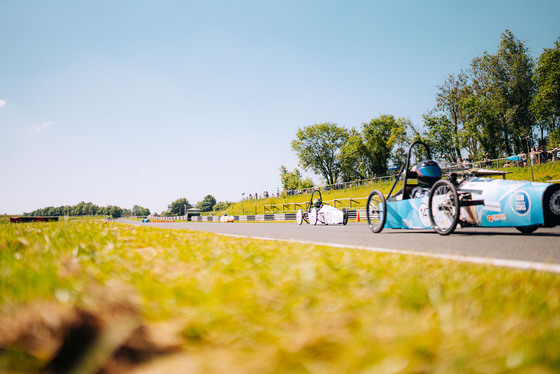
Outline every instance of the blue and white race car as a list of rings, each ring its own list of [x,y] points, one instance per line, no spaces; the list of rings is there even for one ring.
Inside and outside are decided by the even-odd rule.
[[[367,201],[366,212],[368,224],[372,232],[379,233],[385,228],[404,229],[423,229],[432,228],[440,234],[447,235],[453,232],[457,226],[464,227],[514,227],[523,233],[531,233],[539,227],[553,227],[560,224],[560,185],[556,184],[505,180],[505,173],[491,170],[468,170],[461,175],[452,172],[447,179],[443,179],[441,170],[435,161],[431,160],[430,151],[424,142],[417,141],[410,146],[403,171],[396,180],[387,198],[378,190],[371,191]],[[415,169],[408,169],[413,147],[422,144],[429,160],[422,161]],[[404,175],[403,186],[397,193],[391,194],[399,181],[400,175]],[[503,175],[504,179],[483,178],[490,175]],[[414,178],[417,183],[410,183]]]

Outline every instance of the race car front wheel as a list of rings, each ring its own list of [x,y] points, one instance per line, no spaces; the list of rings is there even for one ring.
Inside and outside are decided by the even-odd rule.
[[[384,227],[386,220],[387,210],[387,206],[385,198],[383,194],[378,190],[373,190],[368,197],[366,207],[366,215],[368,223],[370,230],[374,233],[378,233],[382,231]]]
[[[434,230],[441,235],[448,235],[454,231],[459,218],[460,210],[458,195],[455,186],[447,180],[440,180],[434,184],[430,192],[428,202],[429,219]]]
[[[312,225],[316,225],[318,220],[318,212],[317,208],[312,208],[309,212],[309,216],[308,214],[309,219],[309,223]]]

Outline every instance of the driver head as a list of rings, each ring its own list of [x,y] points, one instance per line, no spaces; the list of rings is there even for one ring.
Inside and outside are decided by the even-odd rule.
[[[313,206],[317,208],[320,208],[322,204],[322,200],[318,198],[315,198],[313,201]]]
[[[425,187],[430,187],[434,185],[437,181],[441,179],[442,175],[441,169],[435,160],[424,160],[416,166],[417,179],[419,185]]]

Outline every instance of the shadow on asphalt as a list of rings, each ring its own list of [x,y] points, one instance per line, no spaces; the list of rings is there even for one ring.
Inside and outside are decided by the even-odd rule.
[[[446,235],[449,237],[458,236],[512,236],[535,237],[560,237],[560,233],[540,232],[538,228],[534,233],[522,233],[517,231],[511,232],[500,232],[485,228],[479,228],[475,230],[471,228],[467,228],[463,229],[458,229],[453,233]],[[390,231],[385,230],[380,234],[405,234],[403,233],[412,234],[426,234],[437,235],[436,231],[430,230],[406,229],[398,230],[400,229],[395,229]]]

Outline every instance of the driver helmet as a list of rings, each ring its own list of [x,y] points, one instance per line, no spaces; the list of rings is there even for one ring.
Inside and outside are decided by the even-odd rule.
[[[424,160],[416,166],[417,179],[419,185],[425,187],[430,187],[434,185],[437,181],[441,179],[442,175],[441,169],[435,160]]]
[[[318,198],[315,198],[313,201],[313,206],[317,208],[320,208],[322,204],[322,200]]]

